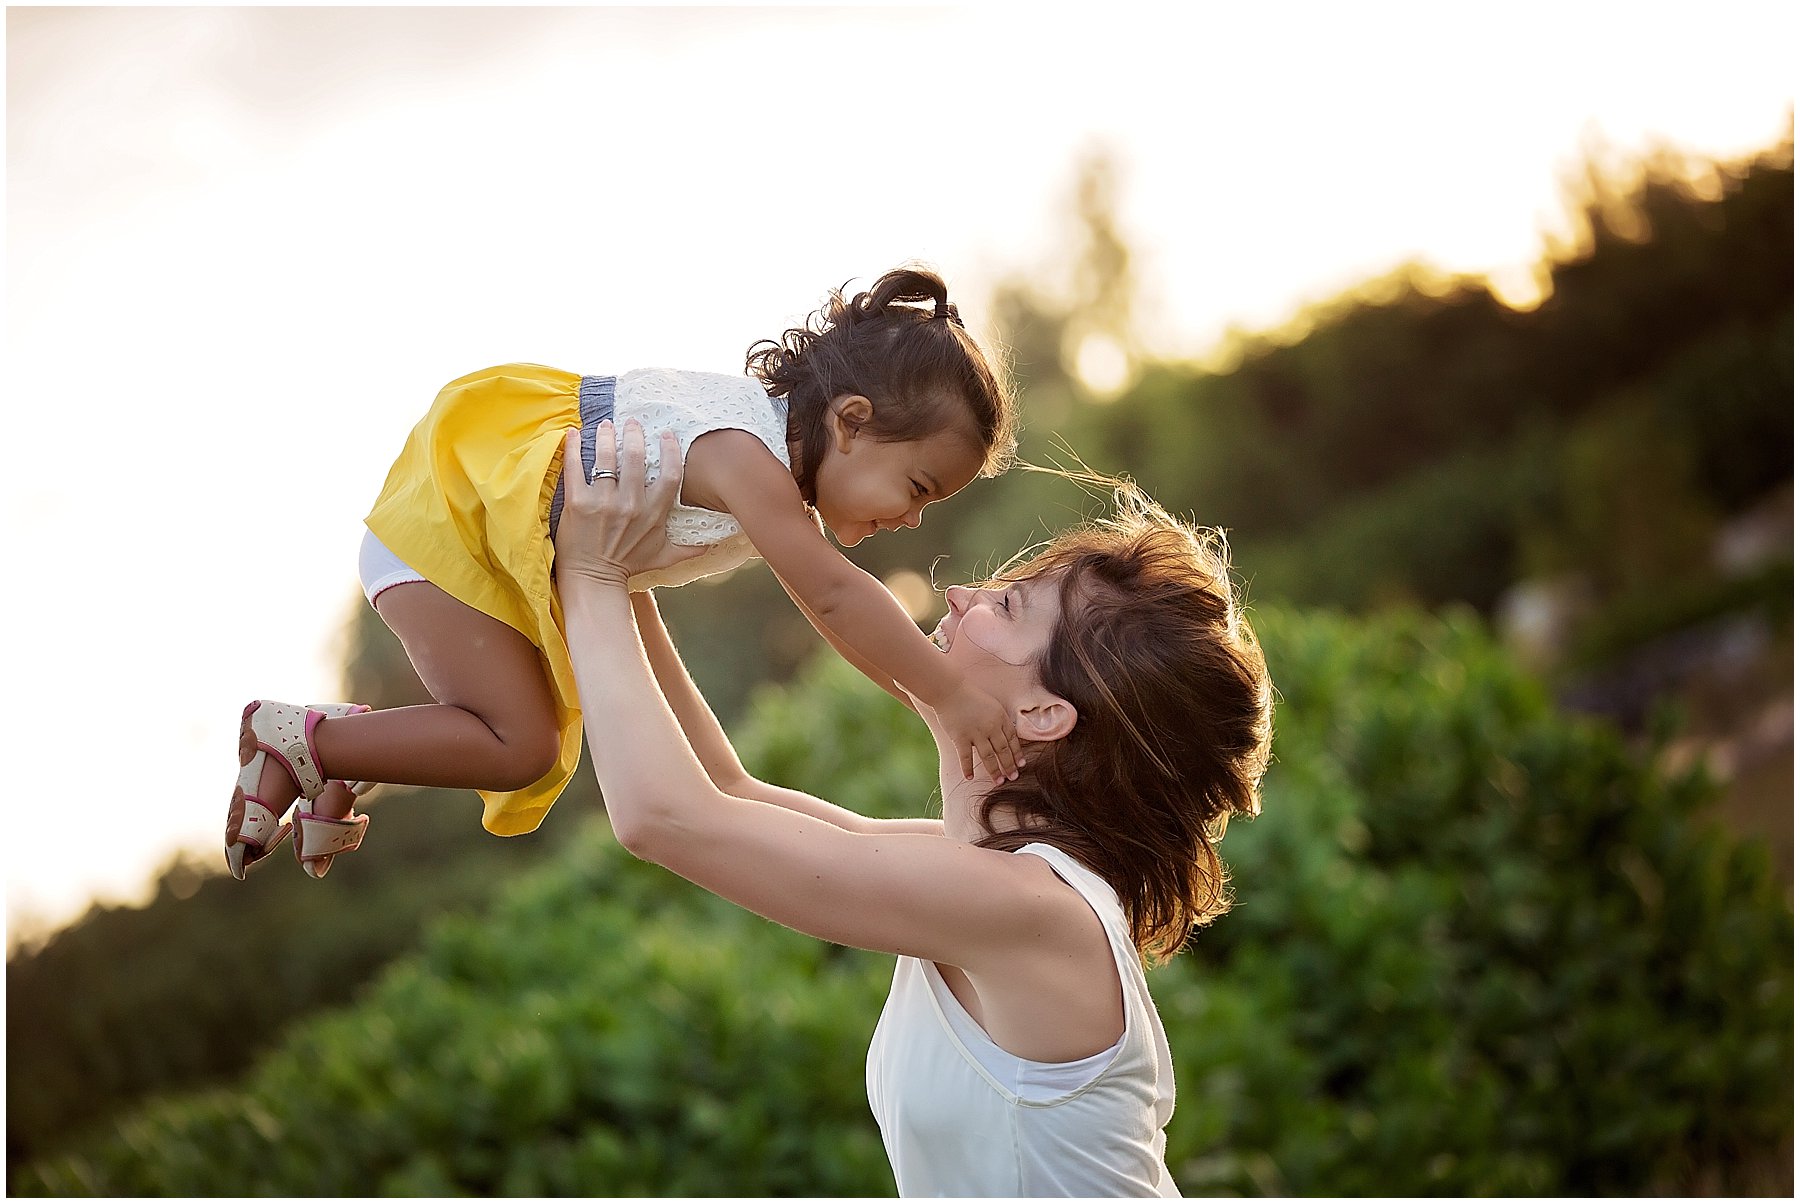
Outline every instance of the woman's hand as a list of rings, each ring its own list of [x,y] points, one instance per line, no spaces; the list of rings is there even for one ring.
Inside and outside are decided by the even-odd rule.
[[[644,433],[635,419],[625,424],[621,457],[610,420],[601,424],[596,437],[595,479],[583,480],[579,429],[566,435],[563,462],[564,507],[555,544],[555,571],[563,582],[577,576],[624,588],[632,575],[684,562],[702,553],[705,547],[672,545],[664,535],[668,515],[681,490],[682,466],[678,440],[673,432],[662,432],[660,477],[647,487]]]

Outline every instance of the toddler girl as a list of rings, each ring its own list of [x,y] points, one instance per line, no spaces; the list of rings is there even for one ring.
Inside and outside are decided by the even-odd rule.
[[[435,704],[379,711],[352,704],[298,706],[259,699],[246,706],[240,726],[240,769],[225,828],[227,863],[236,878],[294,833],[297,857],[310,875],[322,878],[333,856],[359,846],[368,818],[353,811],[354,795],[375,782],[478,789],[488,831],[507,836],[534,830],[577,768],[583,728],[553,578],[553,535],[561,517],[564,436],[579,427],[585,480],[594,472],[596,439],[614,439],[615,421],[663,434],[646,449],[651,477],[671,455],[679,460],[680,496],[666,528],[671,543],[693,549],[677,562],[631,579],[634,590],[679,585],[761,556],[814,627],[852,663],[891,690],[895,683],[933,709],[961,746],[965,776],[980,761],[999,782],[1023,763],[1009,715],[995,698],[965,683],[880,582],[845,559],[824,535],[849,548],[877,531],[918,526],[923,507],[1005,467],[1015,448],[1017,420],[1012,401],[963,325],[940,277],[926,269],[899,269],[847,300],[836,290],[808,323],[750,348],[747,377],[657,369],[587,377],[537,365],[510,363],[451,381],[410,435],[369,516],[359,565],[365,594],[402,643]],[[630,755],[630,750],[596,749],[596,756]]]

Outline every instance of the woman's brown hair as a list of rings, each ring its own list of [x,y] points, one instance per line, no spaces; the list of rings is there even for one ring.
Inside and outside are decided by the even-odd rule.
[[[1008,466],[1016,448],[1018,420],[1014,400],[966,329],[941,277],[925,267],[908,266],[883,274],[871,288],[846,300],[839,289],[800,327],[787,329],[779,340],[762,340],[747,350],[746,370],[762,382],[770,395],[788,398],[788,439],[799,451],[796,478],[807,504],[816,504],[816,472],[830,443],[831,402],[847,394],[868,397],[874,412],[862,431],[881,441],[894,442],[926,438],[939,430],[965,428],[983,450],[982,476],[995,476]]]
[[[1221,531],[1196,528],[1173,518],[1134,486],[1119,485],[1114,514],[1065,532],[1026,562],[1001,569],[998,580],[1054,579],[1060,594],[1061,615],[1036,668],[1043,687],[1073,703],[1079,719],[1067,737],[1039,747],[1021,777],[990,792],[983,805],[984,847],[1012,850],[1040,840],[1061,848],[1093,869],[1117,891],[1141,954],[1154,963],[1178,952],[1193,930],[1230,908],[1226,871],[1215,847],[1232,815],[1256,816],[1272,737],[1272,689],[1260,648],[1232,584],[1227,541]],[[994,832],[992,814],[1003,807],[1017,817],[1017,829]]]

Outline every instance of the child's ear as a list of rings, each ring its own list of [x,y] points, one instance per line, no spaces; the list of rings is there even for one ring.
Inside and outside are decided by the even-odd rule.
[[[852,394],[838,397],[831,402],[834,442],[840,452],[847,452],[851,443],[863,427],[872,419],[873,407],[869,399],[863,395]]]

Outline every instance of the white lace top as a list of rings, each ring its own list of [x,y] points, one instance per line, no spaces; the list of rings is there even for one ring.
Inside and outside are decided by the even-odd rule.
[[[722,429],[740,429],[757,436],[784,465],[792,468],[787,446],[787,405],[785,399],[768,397],[760,383],[746,376],[656,368],[628,370],[617,378],[614,408],[615,428],[635,417],[645,431],[648,477],[654,481],[659,474],[660,458],[657,435],[665,429],[676,432],[684,462],[694,440],[706,432]],[[634,576],[629,583],[633,590],[677,586],[734,568],[755,556],[754,548],[732,515],[678,503],[672,511],[666,529],[671,543],[688,546],[708,545],[708,552],[679,565]]]

